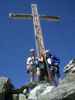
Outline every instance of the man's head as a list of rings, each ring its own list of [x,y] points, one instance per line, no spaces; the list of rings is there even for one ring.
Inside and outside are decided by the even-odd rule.
[[[35,56],[35,49],[31,48],[29,51],[31,56]]]
[[[45,53],[46,57],[51,57],[52,55],[48,49],[44,51],[46,52]]]

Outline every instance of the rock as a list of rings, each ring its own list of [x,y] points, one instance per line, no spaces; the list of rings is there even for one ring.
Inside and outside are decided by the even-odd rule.
[[[30,93],[28,100],[75,100],[75,59],[73,59],[69,62],[70,63],[66,65],[64,69],[65,74],[64,72],[65,76],[63,80],[60,80],[59,85],[56,87],[52,86],[48,83],[42,83],[35,87]]]
[[[7,77],[2,76],[1,78],[0,76],[0,100],[12,100],[12,96],[11,91],[13,87],[13,86],[10,81]]]
[[[13,100],[19,100],[19,98],[18,94],[12,94],[13,98]]]
[[[32,89],[29,95],[28,100],[40,100],[38,98],[41,94],[43,96],[45,94],[51,91],[54,87],[55,86],[50,86],[50,84],[48,83],[42,83],[38,84],[33,90]]]
[[[63,84],[61,84],[58,86],[52,89],[53,90],[47,93],[42,96],[41,94],[38,99],[41,100],[64,100],[64,99],[69,97],[69,96],[72,97],[73,95],[71,94],[75,94],[75,80],[74,82],[70,82],[70,83],[67,82]],[[72,96],[70,96],[70,95],[71,95]],[[70,98],[70,100],[71,100],[71,99]]]
[[[24,94],[20,93],[21,94],[13,94],[13,100],[26,100],[26,96]]]
[[[70,60],[68,64],[64,67],[64,72],[66,73],[71,72],[75,72],[75,59],[71,59],[73,60]]]
[[[19,94],[19,99],[17,100],[26,100],[26,96],[23,94]]]
[[[7,85],[8,78],[6,77],[0,77],[0,94],[6,91],[6,88],[4,88],[5,86],[6,83]]]

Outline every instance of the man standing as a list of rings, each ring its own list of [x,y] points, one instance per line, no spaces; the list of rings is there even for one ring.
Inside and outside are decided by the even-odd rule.
[[[27,73],[29,73],[31,78],[30,77],[30,82],[34,81],[35,79],[36,70],[35,57],[35,50],[33,49],[28,50],[30,51],[30,55],[27,59],[26,66],[27,64]]]
[[[46,58],[47,66],[49,70],[51,78],[50,77],[50,81],[53,82],[51,83],[57,85],[58,84],[58,80],[60,76],[59,65],[59,59],[55,56],[52,55],[49,51],[50,50],[46,50]]]
[[[40,70],[39,81],[45,81],[46,78],[47,80],[48,73],[47,75],[47,70],[46,66],[45,57],[43,53],[40,53],[40,55],[38,61],[38,65]]]

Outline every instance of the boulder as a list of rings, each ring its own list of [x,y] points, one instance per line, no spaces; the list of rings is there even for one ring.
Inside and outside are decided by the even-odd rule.
[[[41,95],[40,94],[38,99],[41,100],[75,100],[75,59],[72,59],[64,68],[64,72],[65,76],[63,80],[60,80],[59,85],[56,87],[52,89],[53,90],[49,92],[44,94],[43,96]]]
[[[26,96],[23,94],[19,94],[19,100],[26,100]]]
[[[1,76],[0,79],[0,100],[12,100],[12,96],[11,91],[13,87],[13,86],[10,81],[7,77]]]
[[[42,83],[38,84],[34,89],[32,89],[29,95],[28,100],[40,100],[38,99],[42,94],[42,96],[51,91],[54,87],[55,86],[50,86],[50,84],[48,83]]]
[[[26,100],[26,96],[24,94],[20,93],[21,94],[13,94],[13,100]]]
[[[65,66],[64,71],[64,73],[65,75],[63,80],[60,80],[59,85],[55,87],[56,86],[52,86],[48,83],[43,83],[39,84],[32,90],[31,90],[28,100],[75,100],[75,59],[73,59]]]

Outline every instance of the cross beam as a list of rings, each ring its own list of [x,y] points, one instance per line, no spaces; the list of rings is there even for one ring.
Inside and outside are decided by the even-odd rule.
[[[18,13],[9,13],[9,18],[16,19],[23,19],[28,20],[26,19],[30,20],[33,19],[34,28],[35,34],[35,38],[36,46],[37,56],[41,55],[39,54],[42,53],[46,50],[45,49],[43,37],[43,35],[40,23],[40,19],[45,20],[55,21],[59,21],[60,17],[58,16],[53,16],[39,15],[38,12],[37,5],[36,4],[32,4],[31,6],[32,10],[32,14]]]
[[[33,18],[32,14],[19,13],[15,13],[17,12],[13,13],[9,13],[9,18],[18,19],[23,19],[28,20],[26,19],[30,20],[29,19],[31,20]],[[58,16],[51,16],[43,15],[39,15],[40,19],[43,20],[58,21],[59,21],[60,17]]]

